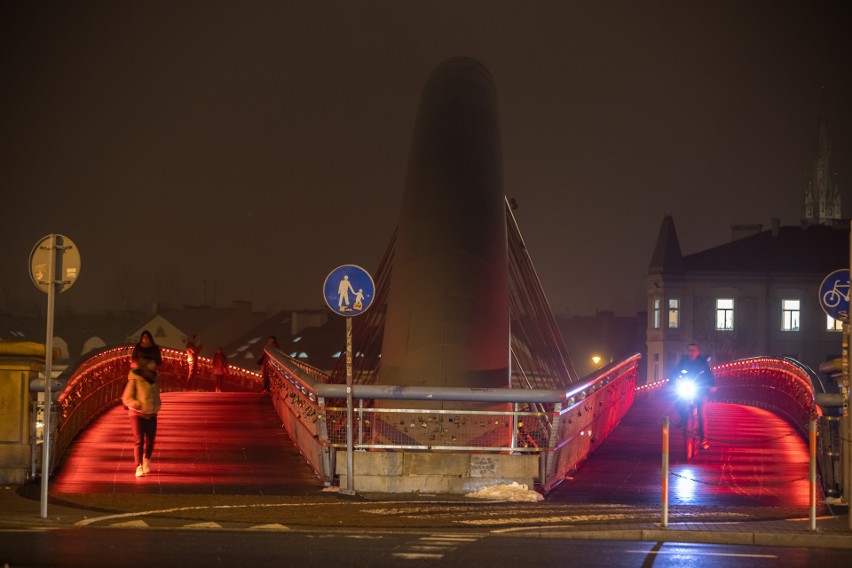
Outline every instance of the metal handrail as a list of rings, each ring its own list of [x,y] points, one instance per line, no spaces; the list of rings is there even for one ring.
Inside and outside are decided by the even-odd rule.
[[[460,401],[469,402],[565,403],[572,406],[611,380],[612,376],[624,368],[637,364],[641,358],[641,354],[635,354],[623,361],[612,363],[590,375],[568,389],[520,389],[498,388],[400,386],[392,385],[352,385],[352,394],[354,399],[409,400]],[[288,356],[276,348],[268,346],[265,351],[273,361],[305,390],[320,398],[346,398],[346,385],[319,382],[320,375],[313,377],[308,375],[296,359]]]
[[[348,427],[357,432],[355,448],[359,450],[445,450],[449,451],[538,453],[540,457],[540,486],[546,489],[554,487],[597,447],[620,421],[632,403],[640,354],[613,363],[566,389],[510,389],[447,387],[407,387],[384,385],[352,385],[353,398],[362,403],[354,412],[354,424],[348,424],[346,409],[326,404],[330,400],[340,400],[346,397],[346,385],[322,382],[329,376],[270,346],[265,351],[272,365],[271,384],[274,404],[284,427],[318,476],[329,485],[334,479],[334,449],[343,447]],[[512,411],[391,408],[363,408],[363,401],[378,400],[514,403]],[[462,415],[479,422],[477,432],[464,431]],[[531,408],[540,403],[552,404],[554,411],[542,412],[519,409],[521,405]],[[408,426],[404,416],[416,417],[416,421]]]

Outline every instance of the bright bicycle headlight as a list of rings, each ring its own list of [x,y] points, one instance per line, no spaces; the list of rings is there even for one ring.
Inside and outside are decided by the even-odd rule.
[[[676,390],[677,396],[683,399],[694,399],[697,393],[697,387],[694,380],[687,378],[680,378],[676,385]]]

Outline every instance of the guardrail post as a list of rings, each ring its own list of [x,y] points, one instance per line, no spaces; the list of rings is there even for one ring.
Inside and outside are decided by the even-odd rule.
[[[510,446],[513,450],[517,449],[518,432],[519,428],[518,407],[518,402],[513,403],[512,428],[512,438]]]
[[[662,519],[661,526],[665,529],[668,525],[669,484],[669,443],[670,425],[668,416],[664,416],[662,420],[662,469],[661,473],[662,489],[661,504],[662,502]]]
[[[816,531],[816,477],[817,465],[816,458],[817,436],[817,427],[816,418],[812,417],[809,423],[809,452],[810,460],[809,483],[810,531]]]
[[[358,443],[359,447],[363,447],[363,438],[364,410],[364,406],[363,399],[359,399],[358,420]]]

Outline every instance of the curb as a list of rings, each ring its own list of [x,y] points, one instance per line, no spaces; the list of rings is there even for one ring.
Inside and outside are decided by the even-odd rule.
[[[769,546],[846,549],[852,549],[852,536],[834,534],[769,532],[745,532],[702,530],[664,529],[610,529],[592,530],[584,529],[570,530],[520,529],[510,531],[500,532],[500,536],[509,536],[572,539],[611,540],[654,542],[685,542],[705,544],[754,545]]]

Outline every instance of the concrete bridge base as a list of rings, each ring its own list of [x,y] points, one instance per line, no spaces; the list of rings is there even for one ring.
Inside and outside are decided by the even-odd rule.
[[[355,451],[353,458],[353,487],[356,492],[367,493],[403,493],[464,494],[477,491],[485,487],[516,482],[532,489],[539,474],[539,457],[535,454],[509,455],[505,454],[392,451],[373,452]],[[340,487],[348,487],[346,451],[338,451],[336,455],[336,472],[340,480]]]

